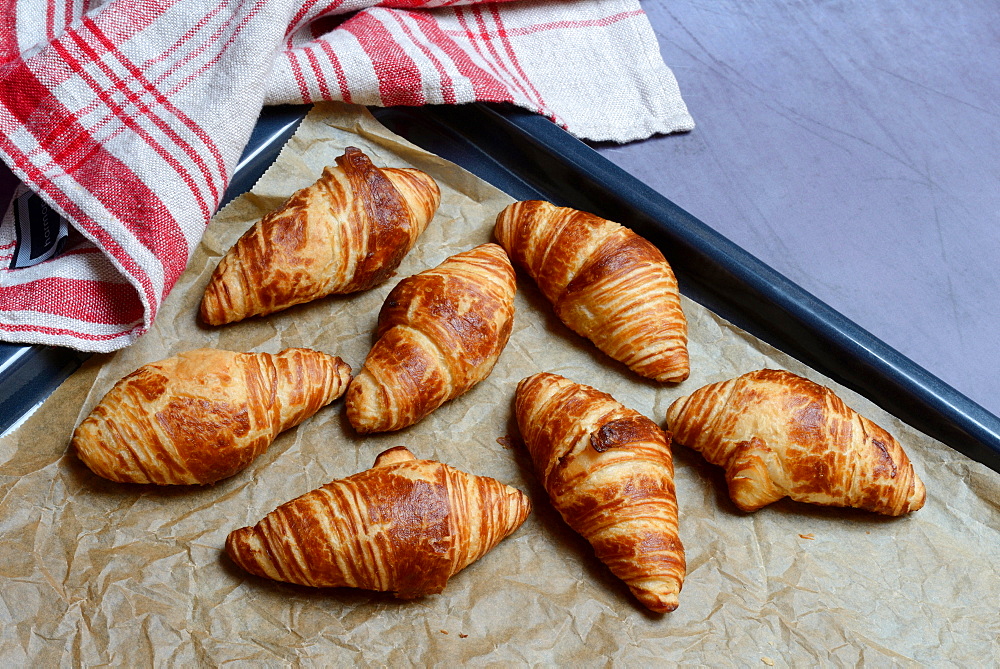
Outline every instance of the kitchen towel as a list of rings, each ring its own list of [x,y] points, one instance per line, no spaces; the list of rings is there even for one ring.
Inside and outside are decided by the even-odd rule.
[[[403,0],[87,0],[0,0],[0,160],[0,257],[0,340],[63,346],[106,353],[128,345],[148,329],[219,204],[263,105],[334,100],[376,106],[507,102],[544,114],[581,138],[622,142],[694,127],[673,76],[662,60],[656,38],[637,0],[514,1],[497,3]]]

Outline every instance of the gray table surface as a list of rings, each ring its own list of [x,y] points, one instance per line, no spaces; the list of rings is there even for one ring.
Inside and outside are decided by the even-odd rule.
[[[987,409],[1000,416],[1000,4],[995,0],[875,0],[863,4],[841,0],[643,0],[666,63],[672,68],[697,126],[693,131],[622,145],[595,145],[600,153]]]

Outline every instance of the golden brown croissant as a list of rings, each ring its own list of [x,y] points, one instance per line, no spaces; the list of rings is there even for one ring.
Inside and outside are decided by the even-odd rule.
[[[404,279],[389,294],[379,314],[376,342],[359,373],[352,382],[346,396],[347,415],[354,428],[362,433],[397,430],[415,423],[447,401],[461,395],[490,374],[509,338],[512,330],[516,284],[513,267],[502,248],[492,242],[450,257],[437,267]]]
[[[530,500],[520,491],[487,477],[472,475],[435,461],[416,459],[406,448],[397,447],[381,453],[371,469],[325,485],[278,507],[254,526],[235,530],[227,537],[226,552],[237,565],[254,574],[276,580],[316,587],[353,587],[394,593],[399,598],[412,598],[442,592],[450,577],[487,553],[522,524],[530,512]]]
[[[168,484],[209,484],[237,473],[264,452],[279,432],[295,426],[343,394],[350,380],[350,367],[340,359],[314,350],[290,348],[278,353],[241,353],[212,349],[197,349],[141,367],[116,383],[74,432],[72,444],[81,460],[98,475],[117,482]]]
[[[296,192],[282,207],[268,214],[245,233],[220,261],[206,289],[199,312],[204,323],[215,325],[233,322],[250,316],[263,315],[326,296],[366,290],[390,278],[435,214],[440,201],[440,189],[430,176],[416,169],[377,168],[361,150],[349,146],[333,167],[327,167],[317,182]]]
[[[893,516],[922,508],[926,491],[899,443],[883,429],[845,405],[832,390],[786,371],[763,369],[720,383],[710,384],[674,402],[667,411],[667,422],[677,442],[699,451],[709,463],[724,466],[731,498],[741,510],[750,512],[785,497],[821,505],[855,507]]]
[[[617,402],[610,395],[554,374],[540,373],[522,380],[516,390],[515,411],[519,429],[528,448],[537,473],[555,506],[569,526],[589,541],[598,556],[647,608],[660,613],[675,610],[686,571],[683,547],[678,535],[678,516],[669,436],[649,419]]]
[[[494,233],[515,264],[527,272],[553,306],[556,314],[570,329],[589,339],[602,351],[642,376],[664,382],[680,382],[688,377],[687,325],[681,306],[677,283],[670,266],[657,248],[627,228],[591,214],[538,201],[512,203],[498,215]]]

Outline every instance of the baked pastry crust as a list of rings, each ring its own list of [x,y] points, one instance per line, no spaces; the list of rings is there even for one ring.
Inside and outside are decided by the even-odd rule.
[[[277,354],[234,352],[203,347],[143,366],[117,382],[73,433],[72,447],[83,462],[97,475],[118,482],[166,484],[209,484],[238,473],[264,452],[278,433],[295,426],[344,393],[350,380],[350,367],[339,358],[308,349],[289,348]]]
[[[678,534],[678,512],[669,435],[648,418],[624,406],[605,393],[554,374],[542,373],[521,380],[516,391],[515,412],[519,429],[532,458],[536,472],[552,502],[569,526],[590,542],[600,560],[626,584],[643,605],[655,612],[675,611],[686,570],[684,550]]]
[[[832,390],[787,371],[762,369],[723,382],[711,384],[675,401],[667,411],[667,423],[677,442],[701,453],[709,463],[724,467],[731,498],[741,510],[751,512],[786,496],[798,501],[822,505],[855,507],[883,514],[895,516],[922,508],[927,492],[901,445],[885,430],[847,406]]]
[[[440,203],[440,189],[431,177],[418,169],[377,168],[361,150],[349,146],[333,167],[327,167],[317,182],[296,192],[278,209],[271,212],[249,229],[220,261],[206,287],[199,311],[203,323],[219,325],[270,313],[333,294],[345,294],[370,289],[391,277],[433,217]]]
[[[469,474],[436,461],[416,459],[406,448],[396,447],[380,454],[371,469],[325,485],[277,508],[255,525],[233,531],[226,540],[226,552],[236,564],[251,573],[271,579],[315,587],[352,587],[394,593],[396,597],[408,599],[441,592],[453,575],[487,553],[522,524],[530,512],[530,500],[522,493],[491,478]]]
[[[514,270],[502,248],[490,242],[450,257],[438,266],[402,280],[388,295],[378,317],[377,340],[347,392],[346,403],[349,421],[360,434],[401,429],[417,422],[446,402],[466,392],[490,374],[509,339],[513,325],[516,284]]]
[[[590,340],[603,352],[643,376],[663,382],[680,382],[688,377],[687,323],[682,308],[676,279],[667,261],[657,248],[628,228],[585,212],[556,206],[544,201],[525,201],[511,204],[498,215],[494,234],[516,266],[525,270],[551,304],[560,320],[576,333]]]

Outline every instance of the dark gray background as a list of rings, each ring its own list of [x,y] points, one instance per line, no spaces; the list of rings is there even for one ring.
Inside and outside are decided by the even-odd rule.
[[[658,137],[622,146],[596,145],[600,153],[995,414],[1000,414],[1000,179],[1000,3],[996,0],[873,1],[807,0],[644,0],[642,4],[657,34],[664,60],[672,69],[697,126],[692,132]]]

